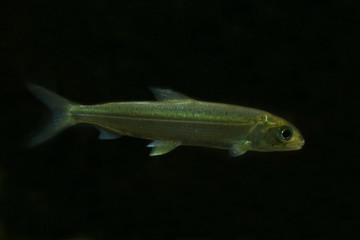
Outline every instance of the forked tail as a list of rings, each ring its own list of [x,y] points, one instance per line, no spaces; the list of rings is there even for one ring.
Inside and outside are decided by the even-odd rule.
[[[42,102],[49,107],[52,113],[52,120],[45,126],[32,138],[28,144],[29,147],[32,147],[41,143],[51,138],[66,128],[71,126],[75,124],[75,123],[72,119],[70,111],[73,106],[78,105],[62,97],[55,93],[37,85],[31,83],[27,83],[26,85],[29,91]]]

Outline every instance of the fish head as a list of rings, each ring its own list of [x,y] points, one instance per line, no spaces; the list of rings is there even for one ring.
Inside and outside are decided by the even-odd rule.
[[[305,141],[302,135],[298,129],[291,123],[279,117],[275,116],[271,114],[266,114],[261,124],[257,128],[257,135],[261,140],[257,142],[256,146],[256,150],[261,151],[288,151],[299,150],[304,146]]]

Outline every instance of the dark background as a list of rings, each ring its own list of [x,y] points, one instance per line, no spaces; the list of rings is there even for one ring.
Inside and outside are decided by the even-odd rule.
[[[355,155],[358,145],[355,101],[353,97],[358,91],[353,82],[359,79],[354,73],[359,67],[359,9],[352,0],[334,1],[191,1],[179,0],[157,1],[43,1],[37,0],[27,4],[17,1],[1,1],[0,64],[1,91],[0,212],[0,240],[37,239],[177,239],[326,239],[333,237],[344,239],[358,239],[360,223],[359,159]],[[125,137],[115,141],[99,141],[97,129],[86,126],[72,127],[43,145],[30,149],[26,148],[26,142],[49,118],[50,112],[25,89],[25,82],[32,82],[50,89],[72,100],[85,104],[114,101],[149,100],[153,98],[148,88],[155,86],[171,88],[197,99],[243,105],[263,109],[288,119],[300,129],[306,140],[304,148],[300,151],[263,153],[249,152],[238,158],[229,157],[227,151],[194,147],[180,147],[166,155],[149,158],[148,141]]]

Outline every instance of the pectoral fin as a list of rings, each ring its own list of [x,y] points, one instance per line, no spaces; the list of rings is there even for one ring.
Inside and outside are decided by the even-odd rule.
[[[243,143],[235,144],[230,148],[229,152],[230,156],[235,157],[239,156],[243,154],[249,150],[249,143],[250,142],[246,141]]]
[[[180,145],[181,145],[181,142],[175,141],[154,141],[147,145],[147,147],[151,147],[153,148],[150,154],[148,155],[152,156],[156,156],[165,154],[171,151]]]
[[[101,128],[98,128],[99,132],[99,134],[98,138],[101,140],[111,140],[116,139],[122,136],[118,135],[117,135],[113,133],[112,133]]]

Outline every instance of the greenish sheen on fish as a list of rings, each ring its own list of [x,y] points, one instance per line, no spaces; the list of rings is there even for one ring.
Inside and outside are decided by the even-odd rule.
[[[228,149],[231,156],[239,156],[248,151],[257,151],[264,152],[300,150],[304,144],[304,139],[299,130],[291,123],[266,111],[245,107],[227,104],[199,101],[169,89],[151,88],[157,101],[115,102],[93,105],[83,105],[72,102],[40,86],[33,84],[27,84],[28,90],[52,110],[52,120],[36,135],[29,141],[29,146],[35,146],[51,138],[66,128],[79,123],[91,124],[99,130],[99,139],[104,140],[116,139],[123,135],[144,139],[153,140],[147,146],[153,148],[149,156],[155,156],[167,153],[181,145],[199,146],[222,149]]]

